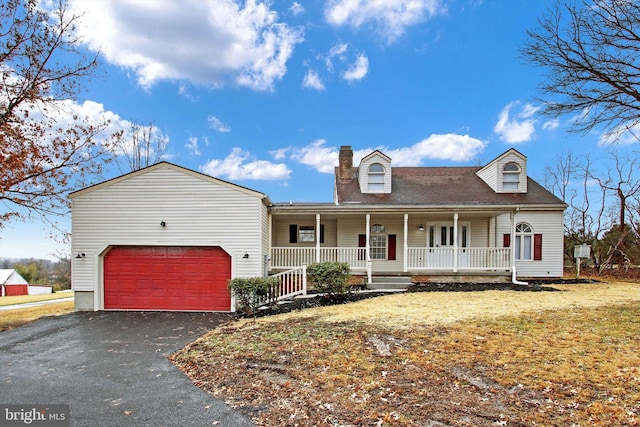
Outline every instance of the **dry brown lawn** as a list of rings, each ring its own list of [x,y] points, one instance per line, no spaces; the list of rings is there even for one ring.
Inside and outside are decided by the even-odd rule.
[[[30,295],[8,296],[0,297],[0,306],[3,306],[19,304],[42,301],[60,299],[64,298],[73,297],[75,293],[66,291],[64,292],[60,292],[48,294],[34,295]]]
[[[432,292],[389,295],[344,305],[318,308],[253,320],[241,320],[222,326],[172,356],[174,362],[200,387],[250,415],[258,425],[271,426],[382,426],[524,426],[635,425],[640,409],[640,354],[637,350],[640,337],[640,283],[613,282],[581,285],[552,286],[563,292],[526,292],[504,291],[468,292]]]
[[[13,309],[0,311],[0,331],[4,331],[10,329],[26,324],[45,316],[55,316],[70,313],[74,311],[74,301],[67,301],[65,302],[55,303],[34,307]]]

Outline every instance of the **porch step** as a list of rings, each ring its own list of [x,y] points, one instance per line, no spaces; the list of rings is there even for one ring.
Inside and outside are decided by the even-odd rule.
[[[412,284],[411,277],[405,276],[372,276],[372,283],[367,284],[366,287],[368,289],[377,290],[386,289],[399,290],[406,289]]]

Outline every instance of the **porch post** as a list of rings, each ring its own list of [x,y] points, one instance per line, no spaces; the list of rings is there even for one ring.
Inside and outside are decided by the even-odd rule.
[[[453,250],[453,271],[455,274],[458,270],[458,214],[456,211],[454,214],[454,223]]]
[[[315,226],[316,234],[316,262],[319,263],[321,262],[320,247],[320,214],[316,214],[316,228]]]
[[[366,215],[366,246],[365,250],[366,256],[366,263],[368,283],[372,283],[372,264],[370,254],[370,215],[368,212]]]
[[[268,250],[268,254],[264,255],[268,258],[265,263],[265,267],[267,271],[265,273],[265,277],[268,276],[268,272],[270,271],[272,263],[273,249],[273,215],[269,212],[268,219],[268,233],[269,237]]]
[[[408,271],[408,214],[404,213],[404,237],[403,258],[403,271],[406,272]]]
[[[515,238],[515,216],[516,212],[512,211],[511,213],[510,211],[510,223],[511,221],[510,228],[510,256],[512,271],[515,266],[515,243],[516,245]]]

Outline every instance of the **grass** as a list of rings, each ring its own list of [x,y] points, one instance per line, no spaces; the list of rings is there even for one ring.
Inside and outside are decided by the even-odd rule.
[[[596,284],[553,286],[563,292],[515,292],[509,291],[421,293],[391,295],[340,306],[318,308],[260,319],[238,321],[218,328],[173,356],[174,362],[193,379],[195,384],[251,415],[257,425],[453,425],[457,426],[480,425],[636,425],[640,410],[640,354],[636,351],[640,333],[640,284],[613,282]]]
[[[8,296],[0,297],[0,306],[4,306],[18,304],[59,299],[66,298],[75,296],[73,292],[57,292],[52,294],[32,295]]]
[[[55,316],[70,313],[74,311],[74,301],[67,301],[58,303],[45,305],[34,307],[5,310],[0,312],[0,331],[4,331],[10,329],[26,324],[45,316]],[[14,298],[12,297],[4,297],[7,298]]]

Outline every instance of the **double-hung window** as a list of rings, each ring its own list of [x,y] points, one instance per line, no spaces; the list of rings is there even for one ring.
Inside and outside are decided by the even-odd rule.
[[[375,163],[369,166],[368,173],[368,192],[375,193],[380,193],[384,192],[384,188],[385,170],[383,166],[379,163]]]
[[[511,162],[504,165],[503,170],[503,191],[519,191],[520,187],[520,168],[518,164],[513,162]]]
[[[514,247],[515,253],[515,259],[520,260],[531,260],[533,252],[533,231],[530,225],[525,223],[520,223],[516,225],[515,236],[515,243]]]
[[[371,259],[387,259],[387,236],[385,233],[385,227],[380,224],[375,224],[371,226],[370,243],[370,253]]]

